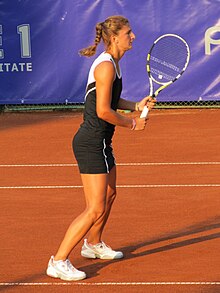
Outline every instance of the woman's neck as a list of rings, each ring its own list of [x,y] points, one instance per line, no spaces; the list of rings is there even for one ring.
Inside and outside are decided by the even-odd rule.
[[[123,56],[125,52],[123,52],[123,53],[117,50],[108,49],[107,48],[106,53],[109,53],[111,55],[115,62],[117,64]]]

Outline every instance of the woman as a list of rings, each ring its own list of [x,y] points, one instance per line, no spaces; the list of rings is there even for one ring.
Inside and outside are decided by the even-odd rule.
[[[47,275],[65,280],[80,280],[86,278],[86,274],[74,268],[68,259],[69,254],[72,250],[82,239],[89,232],[88,239],[84,239],[84,244],[81,251],[81,256],[89,258],[116,259],[124,257],[122,252],[113,250],[102,241],[102,233],[110,213],[112,205],[116,196],[116,167],[111,144],[114,131],[116,125],[126,127],[132,130],[144,130],[146,123],[146,119],[137,117],[135,119],[121,115],[116,111],[118,108],[128,110],[137,111],[141,111],[146,104],[150,110],[154,105],[155,101],[151,97],[146,97],[137,103],[120,98],[122,87],[122,81],[119,63],[125,52],[131,49],[135,36],[131,29],[128,20],[121,16],[111,16],[103,22],[96,25],[96,36],[94,45],[79,51],[82,56],[91,56],[95,54],[97,46],[102,40],[106,50],[95,60],[90,69],[85,99],[84,121],[74,138],[73,143],[73,148],[75,156],[77,160],[83,184],[86,201],[86,207],[83,213],[78,216],[72,223],[68,229],[62,242],[55,256],[52,256],[49,262],[47,270]]]

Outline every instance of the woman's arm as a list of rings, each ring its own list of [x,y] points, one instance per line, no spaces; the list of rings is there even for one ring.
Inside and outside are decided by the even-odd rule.
[[[96,109],[98,117],[112,124],[138,130],[144,129],[146,123],[145,119],[137,119],[136,123],[136,127],[134,127],[134,119],[125,116],[118,113],[111,108],[112,92],[112,88],[115,76],[115,68],[111,62],[106,61],[99,64],[96,68],[94,72],[96,83]]]
[[[130,101],[120,98],[118,105],[118,109],[125,110],[137,111],[138,110],[137,107],[137,103],[135,102]]]
[[[111,108],[112,92],[112,88],[115,77],[115,69],[112,63],[108,61],[106,61],[99,64],[96,68],[94,72],[94,76],[96,81],[96,110],[98,117],[112,124],[129,128],[134,130],[144,130],[146,123],[146,119],[137,117],[134,119],[120,114],[112,109]]]
[[[118,108],[122,110],[140,111],[142,111],[146,104],[150,111],[154,106],[156,101],[156,100],[149,96],[148,96],[144,98],[139,102],[134,102],[130,101],[120,98],[118,105]]]

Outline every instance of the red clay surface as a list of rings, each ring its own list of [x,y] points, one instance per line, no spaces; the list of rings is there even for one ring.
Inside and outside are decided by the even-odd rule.
[[[118,196],[104,234],[103,240],[114,248],[124,251],[125,259],[116,261],[98,260],[87,260],[80,256],[81,244],[72,252],[70,259],[76,267],[87,272],[88,279],[80,282],[67,282],[47,277],[45,272],[49,258],[56,250],[69,224],[84,209],[84,199],[81,181],[71,147],[72,138],[82,120],[82,114],[69,112],[43,113],[6,113],[0,115],[0,203],[1,207],[0,220],[1,232],[0,292],[93,292],[175,292],[206,292],[215,293],[220,292],[220,249],[220,215],[219,211],[220,199],[220,110],[198,110],[156,110],[152,111],[147,127],[144,132],[132,131],[117,126],[113,146],[118,165]]]

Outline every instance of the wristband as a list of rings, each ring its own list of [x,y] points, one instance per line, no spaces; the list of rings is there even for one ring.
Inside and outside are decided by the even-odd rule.
[[[136,126],[136,121],[133,117],[132,122],[132,126],[131,130],[134,130]]]
[[[139,111],[139,104],[138,101],[135,105],[135,111]]]

